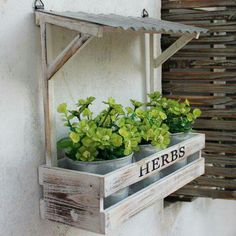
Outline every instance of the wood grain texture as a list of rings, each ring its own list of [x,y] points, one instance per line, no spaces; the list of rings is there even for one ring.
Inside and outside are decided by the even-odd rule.
[[[67,47],[57,56],[49,67],[47,73],[47,79],[49,79],[70,59],[78,50],[82,48],[82,46],[85,46],[91,36],[87,35],[83,35],[79,34],[79,35],[75,37]]]
[[[38,22],[42,19],[46,23],[58,26],[72,30],[77,31],[84,34],[88,34],[93,36],[102,37],[103,31],[102,26],[101,26],[94,24],[89,23],[76,20],[63,17],[47,14],[45,12],[43,13],[39,11],[38,11],[34,14],[36,14],[36,23]]]
[[[183,35],[171,45],[160,55],[154,60],[154,67],[156,68],[158,67],[166,61],[173,55],[186,45],[189,42],[194,38],[196,37],[196,34],[185,34]]]
[[[112,207],[105,210],[106,226],[108,229],[112,229],[118,226],[139,212],[152,204],[156,201],[164,198],[191,181],[204,173],[204,160],[202,158],[186,166],[180,170],[175,172],[172,174],[149,186],[145,189],[131,196],[125,200]]]
[[[185,156],[182,158],[185,158],[190,155],[199,151],[204,148],[205,144],[205,138],[203,134],[198,134],[193,137],[187,140],[176,145],[170,147],[162,151],[160,151],[150,156],[145,158],[140,161],[119,169],[111,173],[104,176],[105,193],[104,194],[105,197],[121,189],[148,177],[171,165],[179,160],[179,159],[164,165],[157,169],[151,172],[151,171],[147,174],[140,177],[140,167],[145,167],[146,163],[150,163],[153,160],[160,157],[165,154],[168,154],[168,160],[170,160],[170,153],[174,150],[178,150],[180,147],[185,146]]]
[[[218,1],[220,0],[201,0],[197,1],[187,0],[162,0],[162,18],[164,19],[205,28],[209,31],[202,35],[198,40],[194,39],[185,47],[179,51],[164,64],[163,69],[163,91],[169,98],[182,99],[188,98],[190,102],[193,106],[198,107],[202,110],[202,115],[193,128],[206,134],[206,146],[202,154],[206,159],[206,175],[189,184],[189,185],[177,191],[174,196],[179,195],[188,198],[192,196],[233,199],[236,199],[235,173],[236,161],[236,109],[236,63],[235,59],[236,45],[236,2],[232,0]],[[178,37],[166,35],[162,39],[162,43],[163,49],[168,48]]]

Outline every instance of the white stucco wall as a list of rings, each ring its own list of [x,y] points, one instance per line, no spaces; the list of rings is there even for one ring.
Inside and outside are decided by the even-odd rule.
[[[37,177],[37,167],[44,162],[44,145],[42,95],[40,77],[40,55],[39,28],[35,26],[32,8],[33,1],[25,0],[0,0],[0,133],[0,236],[95,236],[92,233],[41,220],[39,216],[39,199],[41,195],[41,189],[38,184]],[[145,75],[143,62],[145,55],[144,49],[141,45],[145,38],[134,35],[127,35],[117,34],[112,36],[107,35],[102,39],[96,39],[92,41],[90,47],[84,49],[80,55],[74,57],[56,77],[55,84],[56,104],[62,101],[68,101],[89,95],[95,95],[99,102],[109,96],[114,96],[118,101],[126,103],[129,97],[141,99],[143,95],[143,86]],[[111,234],[112,236],[141,235],[149,236],[166,235],[170,236],[209,235],[214,231],[214,236],[236,236],[236,228],[234,223],[236,208],[236,203],[232,201],[198,199],[192,203],[180,203],[172,205],[164,210],[164,216],[160,220],[160,203],[145,210]],[[138,16],[143,8],[148,9],[151,16],[159,16],[159,2],[155,0],[122,0],[104,1],[92,0],[83,1],[61,0],[56,1],[48,0],[45,3],[47,9],[64,10],[76,10],[94,12],[113,13]],[[52,45],[50,52],[55,55],[73,35],[61,30],[52,29],[53,37],[57,37],[58,41]],[[59,127],[58,137],[64,134],[64,130]],[[161,220],[169,222],[168,226],[164,224],[160,225]]]

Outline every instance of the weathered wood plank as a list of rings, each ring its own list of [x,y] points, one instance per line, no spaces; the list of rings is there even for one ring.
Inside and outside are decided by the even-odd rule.
[[[180,170],[175,172],[172,174],[149,186],[144,190],[136,193],[125,200],[121,202],[116,205],[105,210],[106,220],[106,226],[108,229],[112,229],[123,223],[126,220],[137,214],[139,212],[155,202],[160,199],[164,198],[191,181],[204,173],[204,160],[205,159],[201,158],[196,161],[186,166]]]
[[[234,69],[236,68],[236,60],[193,60],[191,59],[187,60],[171,58],[168,62],[163,65],[164,74],[165,73],[171,69]],[[213,79],[215,80],[234,81],[236,81],[235,76],[227,76],[227,72],[202,72],[210,74],[213,73],[213,76],[215,73],[219,73],[223,76],[219,77]],[[197,79],[200,80],[212,80],[207,77],[203,78],[204,77],[201,77]],[[176,77],[176,79],[173,75],[173,80],[183,80],[179,77]],[[167,76],[163,75],[165,80],[169,80],[169,77],[167,73]],[[191,76],[187,79],[194,80]],[[188,71],[190,72],[197,73],[193,70],[192,71]],[[168,73],[172,74],[175,72],[170,72]]]
[[[173,99],[180,99],[184,100],[187,98],[190,102],[192,105],[205,106],[219,105],[232,106],[236,105],[236,97],[232,96],[223,97],[221,96],[205,96],[201,95],[197,96],[182,95],[169,95],[166,97]]]
[[[236,191],[236,180],[225,179],[221,178],[202,176],[192,181],[190,184],[191,185],[207,186],[212,187],[230,188],[234,188]]]
[[[77,31],[84,34],[88,34],[92,36],[102,37],[103,31],[102,26],[96,24],[92,24],[87,22],[79,21],[74,19],[58,16],[50,14],[48,14],[44,11],[43,13],[39,11],[37,11],[36,13],[35,11],[36,17],[36,23],[40,21],[39,20],[43,19],[46,23],[58,26],[72,30]]]
[[[222,81],[236,81],[236,72],[207,72],[203,71],[199,72],[195,71],[173,71],[169,72],[163,72],[163,80],[166,81],[181,81],[186,80],[190,81],[194,80],[207,81],[213,81],[217,80]],[[236,66],[236,62],[235,60],[235,64]]]
[[[228,131],[230,132],[216,131],[205,131],[204,129],[203,134],[204,132],[206,136],[206,140],[209,141],[225,141],[236,142],[236,132]]]
[[[206,164],[207,163],[212,164],[229,165],[236,165],[236,154],[235,156],[231,156],[216,154],[204,154]]]
[[[206,145],[205,150],[203,151],[208,152],[218,153],[216,152],[222,153],[222,152],[230,154],[236,154],[236,144],[225,144],[215,143],[211,143],[207,142]]]
[[[198,119],[195,124],[194,127],[200,129],[213,129],[222,131],[223,130],[229,130],[231,131],[236,130],[236,121],[229,121],[221,120],[211,119],[213,120]]]
[[[205,175],[220,176],[225,177],[236,178],[236,168],[226,168],[222,167],[206,166],[205,169]]]
[[[203,134],[198,134],[187,140],[176,145],[170,147],[162,151],[160,151],[150,156],[145,158],[138,162],[132,164],[126,167],[121,168],[115,171],[104,176],[105,193],[105,197],[121,189],[148,177],[152,175],[174,163],[178,161],[178,159],[172,161],[172,155],[173,151],[178,150],[182,147],[185,147],[185,152],[183,157],[182,155],[182,159],[204,148],[205,138]],[[151,163],[156,163],[158,166],[158,168],[153,168]],[[141,169],[144,170],[145,174],[141,175],[140,172]]]
[[[196,37],[196,34],[184,34],[174,43],[169,47],[160,55],[154,60],[154,67],[156,68],[158,67],[166,61],[173,55],[182,48],[195,37]]]
[[[199,39],[193,39],[190,43],[189,41],[189,45],[196,45],[200,44],[207,45],[215,43],[216,45],[217,43],[226,44],[231,43],[236,41],[236,35],[232,34],[228,34],[230,35],[211,35],[213,36],[205,35],[201,35]],[[168,46],[176,40],[176,37],[171,37],[164,35],[162,37],[162,45],[167,46]]]
[[[166,20],[175,21],[191,21],[200,19],[201,20],[235,20],[236,18],[236,10],[234,9],[227,10],[206,11],[199,11],[188,13],[181,12],[175,13],[177,12],[166,13],[162,15],[162,18]]]
[[[175,54],[175,58],[182,57],[220,57],[235,57],[236,52],[236,48],[234,47],[229,47],[225,48],[199,48],[183,49],[179,51]]]
[[[103,178],[101,175],[97,175],[89,173],[90,174],[83,172],[70,170],[61,168],[44,166],[40,166],[39,169],[39,183],[42,185],[48,185],[50,184],[55,191],[60,191],[60,187],[62,192],[67,190],[67,186],[74,186],[76,190],[74,191],[88,194],[93,194],[97,196],[103,196],[102,194],[104,186]]]
[[[210,188],[199,188],[186,186],[175,192],[181,195],[195,196],[198,197],[207,197],[215,199],[215,198],[230,199],[235,199],[236,197],[236,191],[218,190],[220,189]]]
[[[211,118],[215,117],[222,118],[236,118],[236,109],[207,109],[202,108],[202,113],[201,117],[204,118]]]
[[[222,93],[235,94],[236,89],[236,85],[232,84],[222,84],[202,83],[193,83],[189,84],[177,83],[169,83],[164,85],[163,91],[167,93],[169,92],[173,93],[180,92],[183,94],[184,93],[202,93],[200,94]]]
[[[196,0],[198,1],[192,0],[178,0],[174,1],[162,1],[162,9],[183,9],[181,8],[188,9],[197,8],[214,7],[218,7],[235,6],[235,1],[233,0],[206,0]]]
[[[91,37],[88,35],[80,35],[79,33],[79,35],[75,37],[69,45],[60,53],[49,67],[47,73],[47,79],[49,79],[65,64],[78,50],[82,48],[82,46],[86,46],[85,45]]]
[[[64,205],[59,202],[52,202],[45,200],[41,203],[41,211],[44,218],[53,221],[61,223],[75,227],[85,229],[93,232],[105,234],[105,225],[104,220],[105,218],[103,213],[80,209],[73,206],[74,207]]]

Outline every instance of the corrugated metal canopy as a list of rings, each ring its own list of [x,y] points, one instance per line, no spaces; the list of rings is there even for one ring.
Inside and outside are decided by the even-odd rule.
[[[169,21],[160,20],[153,18],[146,17],[146,18],[116,15],[114,14],[96,14],[80,12],[60,12],[40,10],[40,12],[51,15],[58,16],[81,21],[92,23],[97,25],[111,27],[116,29],[127,30],[140,31],[144,31],[156,33],[164,33],[168,34],[173,33],[193,33],[198,34],[207,32],[207,29],[195,27],[178,23],[174,23]]]

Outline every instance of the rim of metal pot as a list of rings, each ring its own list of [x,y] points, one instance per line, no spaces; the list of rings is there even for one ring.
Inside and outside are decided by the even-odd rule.
[[[127,158],[132,157],[134,153],[133,152],[129,155],[125,156],[121,158],[111,159],[113,160],[106,160],[94,161],[88,162],[90,161],[84,161],[74,160],[68,157],[65,157],[69,160],[77,163],[84,164],[100,164],[112,162],[123,160]]]
[[[183,134],[187,134],[193,132],[191,131],[185,131],[187,132],[183,132],[171,133],[169,134],[172,136]]]

